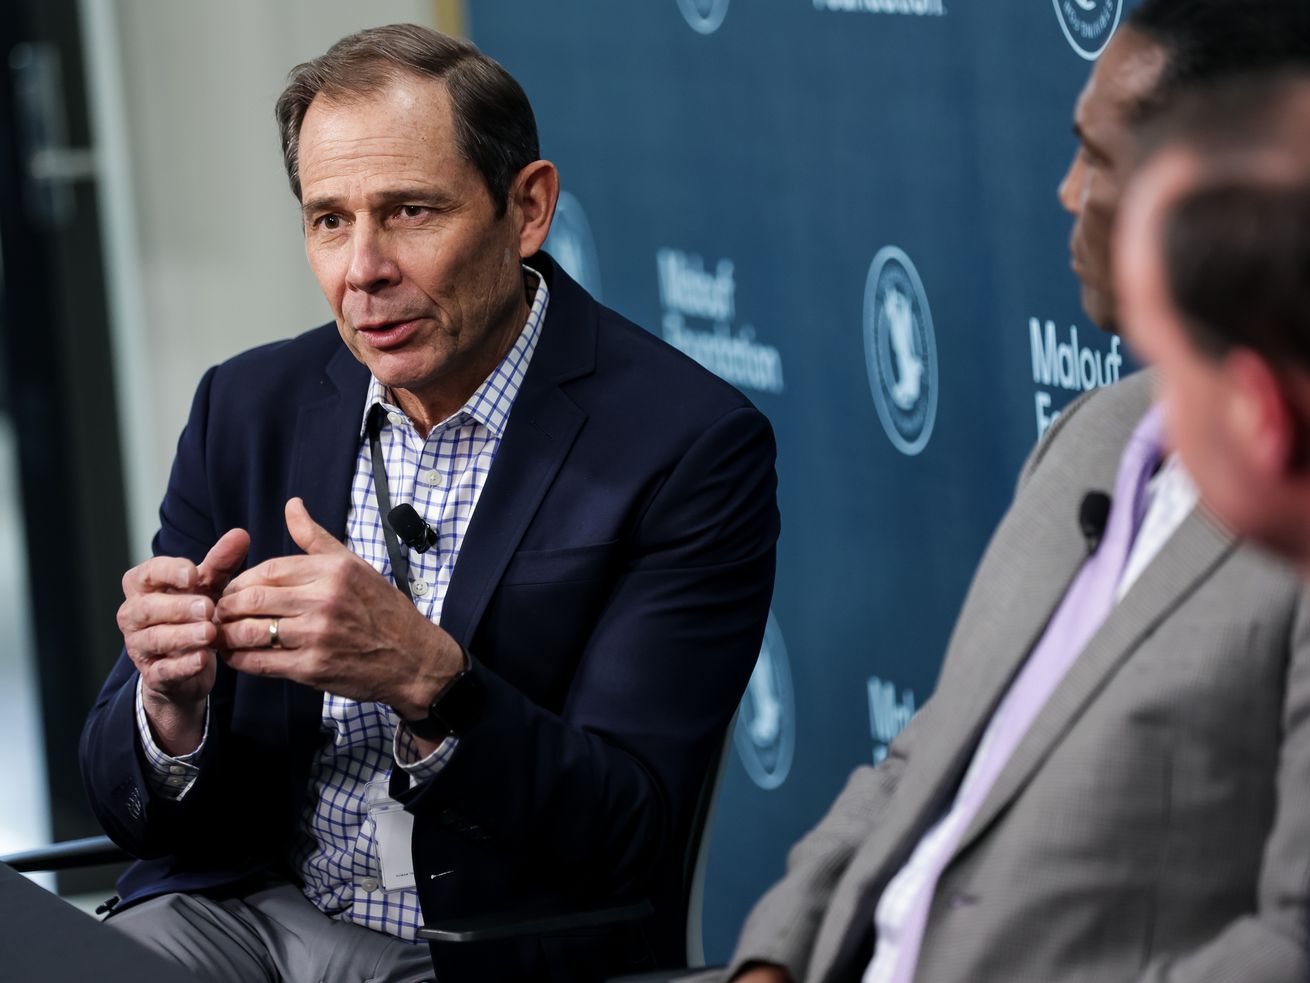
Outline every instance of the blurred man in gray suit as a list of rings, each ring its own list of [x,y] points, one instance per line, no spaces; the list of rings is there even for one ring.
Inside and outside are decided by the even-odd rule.
[[[1310,579],[1310,73],[1305,71],[1241,81],[1193,95],[1157,125],[1128,192],[1117,234],[1116,273],[1128,339],[1155,368],[1171,441],[1195,478],[1205,502],[1230,528],[1289,556]]]
[[[1016,497],[980,564],[951,641],[935,694],[894,743],[882,765],[858,769],[824,820],[791,851],[786,876],[758,903],[744,928],[726,978],[754,981],[1006,981],[1296,981],[1307,980],[1306,901],[1310,870],[1310,615],[1297,578],[1253,549],[1241,547],[1198,506],[1196,487],[1165,438],[1149,375],[1139,375],[1076,401],[1052,426],[1022,471]],[[1074,119],[1080,147],[1058,194],[1075,221],[1070,250],[1089,316],[1115,331],[1119,309],[1110,274],[1109,237],[1135,151],[1135,123],[1199,81],[1310,59],[1310,5],[1303,0],[1145,0],[1106,48],[1077,104]]]

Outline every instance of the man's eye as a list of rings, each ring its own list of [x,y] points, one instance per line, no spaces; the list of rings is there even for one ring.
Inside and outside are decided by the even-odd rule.
[[[404,217],[411,218],[416,218],[421,216],[425,211],[424,206],[412,205],[402,205],[400,211]]]
[[[1080,153],[1085,163],[1090,166],[1101,167],[1107,163],[1103,155],[1085,144],[1080,145]]]
[[[334,214],[330,214],[319,217],[316,222],[319,228],[329,231],[333,231],[338,230],[341,226],[341,220],[340,216]]]

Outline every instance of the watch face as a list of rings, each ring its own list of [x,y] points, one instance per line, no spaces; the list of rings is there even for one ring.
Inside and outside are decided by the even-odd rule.
[[[458,736],[472,727],[480,717],[485,700],[485,689],[481,680],[473,670],[469,669],[459,673],[451,679],[432,702],[427,717],[418,721],[406,721],[412,733],[425,740],[436,741],[449,736]]]
[[[430,709],[430,715],[438,716],[446,725],[450,734],[459,735],[470,729],[480,718],[485,700],[485,688],[478,674],[470,669],[457,674],[438,696]]]

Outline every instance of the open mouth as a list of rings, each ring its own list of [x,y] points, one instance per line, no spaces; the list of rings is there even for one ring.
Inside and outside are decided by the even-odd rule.
[[[375,323],[374,324],[357,326],[356,330],[359,337],[372,347],[381,350],[385,350],[401,346],[409,340],[417,329],[418,323],[416,319]]]

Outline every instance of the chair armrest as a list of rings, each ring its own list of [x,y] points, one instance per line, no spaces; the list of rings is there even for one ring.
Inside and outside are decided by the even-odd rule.
[[[128,853],[105,836],[95,836],[50,845],[0,857],[0,862],[19,872],[56,871],[122,862],[132,859]]]
[[[647,919],[653,914],[653,906],[647,899],[632,903],[593,908],[535,909],[512,911],[452,920],[420,928],[417,934],[420,939],[431,942],[456,943],[486,942],[532,935],[550,934],[578,929],[637,922]]]

